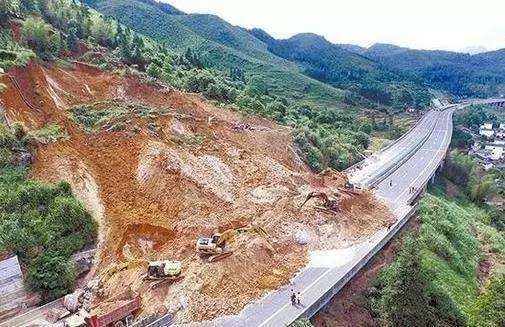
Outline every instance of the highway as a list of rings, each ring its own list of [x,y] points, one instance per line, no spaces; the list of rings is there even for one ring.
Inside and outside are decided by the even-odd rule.
[[[387,203],[398,221],[389,229],[380,230],[362,242],[347,248],[310,252],[308,265],[296,275],[288,285],[267,294],[259,300],[247,306],[238,315],[222,317],[212,321],[189,324],[193,326],[231,326],[270,327],[286,326],[300,317],[310,317],[323,307],[396,233],[416,211],[416,207],[411,205],[411,201],[421,193],[442,162],[451,140],[453,106],[447,109],[429,111],[408,133],[391,145],[358,165],[349,173],[352,182],[358,181],[361,185],[375,185],[375,195]],[[37,320],[51,305],[36,309],[7,322],[0,326],[23,326],[18,320],[25,322],[26,315]],[[301,293],[302,303],[300,307],[291,306],[290,299],[291,289]],[[158,323],[151,326],[166,326],[168,323]],[[416,188],[416,192],[409,192],[412,186]]]
[[[410,131],[388,147],[369,157],[360,163],[353,169],[348,172],[349,179],[353,184],[365,187],[371,182],[373,182],[376,176],[390,168],[396,161],[401,159],[409,151],[422,141],[425,137],[429,136],[436,120],[439,112],[433,110],[425,114],[422,118]]]
[[[452,131],[452,110],[446,110],[441,112],[437,111],[432,121],[434,125],[434,129],[429,137],[413,155],[390,175],[376,186],[376,194],[384,199],[394,207],[406,204],[417,195],[422,192],[427,180],[431,178],[445,155],[451,139]],[[414,187],[416,191],[411,194],[410,187]]]
[[[209,322],[194,323],[190,326],[236,326],[269,327],[286,326],[301,317],[310,317],[323,307],[397,232],[417,210],[416,206],[410,204],[425,188],[442,163],[450,143],[452,132],[452,114],[455,106],[448,106],[439,110],[430,111],[405,135],[387,148],[356,166],[350,173],[351,181],[363,184],[374,184],[376,196],[386,202],[398,221],[389,229],[384,228],[360,243],[348,248],[311,252],[308,265],[294,277],[290,284],[272,292],[248,306],[238,315],[220,318]],[[289,300],[291,289],[301,292],[302,307],[293,307]],[[411,187],[415,187],[415,192],[411,192]]]

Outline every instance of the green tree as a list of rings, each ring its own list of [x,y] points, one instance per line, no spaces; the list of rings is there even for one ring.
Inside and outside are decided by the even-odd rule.
[[[476,203],[482,203],[488,196],[492,195],[495,191],[496,187],[493,175],[488,175],[481,177],[474,175],[471,179],[468,187],[469,191],[469,196],[472,201]]]
[[[168,75],[174,72],[173,59],[168,56],[166,56],[163,62],[162,69],[163,74]]]
[[[36,292],[40,292],[45,302],[46,301],[50,301],[62,296],[72,291],[73,289],[75,278],[75,268],[67,256],[63,256],[58,253],[48,251],[34,259],[28,270],[26,280],[29,287]]]
[[[44,22],[40,17],[29,17],[24,22],[21,31],[23,42],[35,51],[37,55],[44,59],[52,59],[60,52],[61,46],[61,38],[59,33],[53,31],[50,26]]]
[[[412,326],[436,326],[433,309],[430,305],[429,298],[426,293],[426,284],[424,278],[421,273],[421,261],[418,242],[413,236],[405,238],[403,247],[398,257],[396,265],[388,277],[388,282],[386,286],[382,291],[381,302],[381,319],[386,325],[391,326],[405,327]]]
[[[110,47],[114,45],[116,34],[116,27],[115,23],[111,20],[100,17],[94,20],[94,22],[91,26],[90,33],[94,40],[99,44],[106,47]]]
[[[4,25],[7,21],[9,17],[16,15],[19,13],[20,5],[19,0],[1,0],[0,3],[0,25]]]
[[[47,230],[50,236],[49,241],[51,247],[57,249],[62,253],[69,255],[79,250],[86,245],[94,243],[97,232],[97,227],[96,223],[85,209],[82,204],[68,196],[59,196],[55,198],[49,207],[46,220]],[[64,183],[59,187],[69,187],[68,183]]]
[[[146,70],[147,75],[154,78],[158,78],[161,76],[162,72],[162,70],[156,63],[152,62],[153,63],[150,63]]]
[[[20,0],[20,10],[24,13],[38,13],[39,11],[39,1],[37,0]]]

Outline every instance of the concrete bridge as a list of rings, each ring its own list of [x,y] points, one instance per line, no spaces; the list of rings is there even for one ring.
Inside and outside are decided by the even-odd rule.
[[[488,99],[470,99],[462,102],[462,104],[467,105],[476,105],[483,104],[492,105],[498,107],[505,107],[505,98],[490,98]]]

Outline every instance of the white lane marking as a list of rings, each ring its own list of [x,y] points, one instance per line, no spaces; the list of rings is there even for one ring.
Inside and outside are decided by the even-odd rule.
[[[435,154],[430,161],[428,165],[425,166],[421,174],[420,173],[417,177],[413,182],[409,184],[409,190],[411,186],[415,185],[420,177],[424,175],[425,171],[431,166],[434,160],[437,156],[438,152],[442,151],[441,150],[437,150]],[[397,196],[393,202],[394,203],[396,203],[400,197],[402,197],[407,190],[406,188],[404,191]],[[444,133],[443,142],[444,144],[448,133],[448,129],[444,129]]]
[[[260,327],[264,326],[278,314],[282,311],[287,307],[291,305],[288,301],[286,304],[273,313],[272,313],[270,317],[262,322],[258,327]],[[323,278],[335,268],[330,268],[332,269],[329,269],[320,276],[300,292],[301,294],[305,294],[308,289],[309,289]],[[427,167],[431,165],[431,163],[436,156],[437,155],[435,155],[430,162],[430,164],[426,166],[424,170],[423,169],[423,174]],[[446,135],[448,130],[446,128],[444,136],[444,140],[445,142]],[[404,192],[397,197],[397,199],[406,191],[405,189]],[[422,174],[417,177],[415,181],[419,178]]]
[[[261,327],[268,323],[274,317],[280,312],[284,310],[287,307],[291,305],[292,304],[288,302],[276,311],[267,319],[261,323],[258,327]],[[306,294],[304,293],[320,280],[324,277],[330,272],[331,272],[333,268],[331,269],[329,269],[320,276],[313,282],[300,292],[302,294]]]

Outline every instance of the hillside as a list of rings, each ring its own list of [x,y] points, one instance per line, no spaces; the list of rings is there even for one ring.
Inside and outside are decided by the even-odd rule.
[[[106,15],[114,17],[124,24],[139,32],[165,44],[176,51],[183,51],[190,47],[202,55],[208,64],[227,73],[233,68],[239,68],[245,71],[248,78],[258,77],[271,94],[307,103],[316,107],[323,107],[340,108],[345,94],[343,91],[309,78],[302,74],[296,64],[275,56],[267,51],[267,46],[243,29],[233,26],[216,16],[208,15],[173,15],[143,1],[133,0],[122,1],[118,0],[104,0],[100,1],[85,1]]]
[[[140,317],[173,312],[179,322],[199,321],[238,312],[247,304],[271,290],[285,285],[306,262],[308,250],[351,245],[390,223],[390,212],[367,191],[354,193],[344,189],[345,175],[328,169],[322,174],[314,173],[301,158],[323,170],[325,158],[311,142],[318,143],[335,165],[349,165],[348,153],[357,153],[366,146],[367,136],[353,118],[330,110],[296,112],[283,101],[248,91],[253,85],[205,68],[195,50],[175,54],[154,41],[72,1],[42,1],[34,8],[19,7],[12,0],[10,9],[1,11],[0,39],[3,49],[0,64],[5,73],[0,74],[0,147],[2,174],[0,191],[8,196],[0,202],[0,252],[20,255],[20,260],[30,271],[29,289],[43,294],[43,301],[49,301],[71,291],[76,285],[76,273],[68,257],[85,246],[97,245],[95,266],[78,284],[91,292],[89,310],[98,312],[117,300],[140,294],[142,302]],[[255,226],[264,233],[243,233],[226,242],[231,256],[212,264],[195,252],[195,241],[200,237],[248,225]],[[169,259],[182,261],[183,280],[156,288],[144,278],[147,261]],[[323,191],[339,197],[341,210],[335,213],[318,209],[317,202],[311,201],[301,209],[300,205],[310,191]],[[17,157],[25,158],[25,170],[16,171]],[[304,120],[304,128],[286,123],[296,119]],[[297,236],[300,232],[311,237],[308,243]],[[24,242],[27,234],[35,237],[28,243]],[[272,116],[286,125],[274,123]]]
[[[430,97],[426,89],[420,86],[411,78],[393,72],[367,58],[348,50],[343,46],[332,44],[321,36],[309,33],[296,35],[286,40],[276,40],[260,29],[253,29],[249,32],[268,45],[268,50],[278,56],[298,64],[304,69],[304,73],[318,80],[340,88],[352,90],[369,100],[399,109],[403,109],[407,105],[422,107],[428,104]]]
[[[290,130],[267,121],[214,107],[197,96],[146,84],[134,77],[115,75],[84,64],[73,64],[69,68],[47,67],[34,63],[23,69],[10,70],[9,78],[1,78],[7,89],[0,96],[5,105],[7,121],[22,121],[30,130],[57,123],[67,136],[59,141],[39,145],[33,167],[33,177],[45,181],[65,180],[99,223],[99,256],[97,271],[101,273],[121,262],[138,259],[177,259],[183,262],[185,280],[161,291],[150,291],[141,279],[142,267],[129,269],[116,274],[102,284],[96,303],[115,297],[127,287],[143,294],[143,315],[177,310],[180,296],[187,298],[188,308],[177,318],[183,321],[208,319],[225,314],[235,313],[251,300],[286,283],[304,264],[307,248],[295,242],[293,232],[301,228],[318,239],[310,247],[319,248],[331,245],[349,244],[387,224],[388,213],[366,193],[351,197],[344,195],[343,208],[336,219],[310,205],[302,211],[298,209],[307,192],[313,189],[339,192],[345,180],[341,175],[318,176],[310,172],[292,150],[294,146]],[[261,225],[268,233],[276,252],[271,252],[264,239],[245,234],[229,245],[235,250],[232,257],[216,264],[207,264],[193,252],[196,238],[216,231],[249,224]],[[37,94],[22,91],[31,89],[35,85],[39,85]],[[321,226],[334,232],[328,234],[319,233]],[[31,110],[27,103],[37,103],[39,110]],[[236,126],[249,126],[243,130]],[[245,266],[243,262],[255,262]],[[94,120],[97,115],[103,119]]]
[[[457,96],[478,96],[483,97],[501,95],[505,87],[505,51],[501,50],[473,55],[447,51],[415,50],[387,44],[375,44],[362,53],[363,55],[382,64],[391,69],[406,73],[424,80],[434,87],[445,90]]]
[[[403,77],[391,72],[368,59],[330,43],[319,36],[307,34],[296,36],[288,40],[275,40],[263,31],[254,29],[250,31],[230,24],[216,16],[195,14],[170,14],[139,0],[117,1],[92,1],[95,8],[107,15],[112,15],[128,26],[160,41],[167,41],[168,45],[179,51],[191,46],[202,53],[209,65],[227,71],[231,68],[242,68],[249,77],[256,76],[272,94],[303,101],[317,107],[344,108],[348,105],[371,107],[375,107],[378,103],[382,106],[403,109],[405,105],[424,106],[430,101],[425,88],[420,87],[417,82],[408,77]],[[347,90],[347,95],[340,90]],[[359,107],[353,111],[360,112]],[[174,33],[179,36],[174,38]]]

